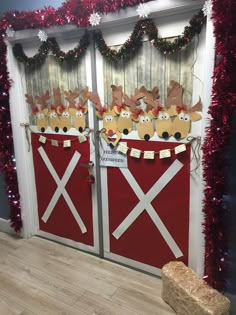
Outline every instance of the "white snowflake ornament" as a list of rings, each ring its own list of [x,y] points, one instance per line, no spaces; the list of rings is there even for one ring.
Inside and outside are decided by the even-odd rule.
[[[40,41],[45,42],[47,41],[48,37],[46,33],[47,32],[45,32],[41,30],[39,30],[38,35],[38,36],[40,40]]]
[[[140,3],[137,9],[138,10],[136,10],[139,15],[140,18],[148,18],[149,15],[151,11],[148,5],[143,3]]]
[[[89,21],[91,26],[95,26],[99,25],[101,20],[101,15],[100,17],[99,13],[95,12],[96,13],[92,13],[89,18]]]
[[[211,0],[206,0],[202,10],[204,14],[204,16],[210,15],[208,16],[210,16],[212,12],[212,4]]]
[[[9,38],[14,36],[15,31],[11,28],[7,28],[6,31],[7,38],[8,36]]]

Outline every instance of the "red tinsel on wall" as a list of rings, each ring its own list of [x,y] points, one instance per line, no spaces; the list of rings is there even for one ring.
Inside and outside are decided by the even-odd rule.
[[[225,164],[225,154],[229,138],[231,134],[231,120],[233,111],[236,109],[236,56],[235,52],[236,42],[236,5],[235,1],[228,0],[224,1],[218,0],[213,0],[213,7],[214,29],[216,40],[215,51],[216,49],[216,62],[214,72],[213,83],[212,102],[209,108],[210,120],[210,124],[206,131],[205,141],[203,147],[203,157],[204,179],[206,183],[205,189],[204,206],[203,210],[205,217],[204,229],[205,239],[205,279],[210,285],[219,290],[223,290],[225,286],[225,282],[227,251],[227,233],[224,220],[226,210],[223,201],[223,197],[226,193],[226,187],[224,170]]]

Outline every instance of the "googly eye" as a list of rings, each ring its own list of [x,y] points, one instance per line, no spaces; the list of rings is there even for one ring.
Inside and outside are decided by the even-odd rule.
[[[178,117],[180,120],[184,120],[184,116],[185,116],[183,112],[181,112],[178,116]]]
[[[131,113],[130,112],[126,112],[126,118],[130,118]]]
[[[160,120],[163,120],[164,118],[164,116],[161,112],[158,116],[159,121]]]
[[[185,114],[184,117],[184,121],[186,121],[186,122],[190,120],[190,116],[187,114]]]
[[[145,117],[144,116],[140,116],[140,122],[143,123],[145,122]]]
[[[110,115],[109,115],[105,117],[105,121],[107,122],[111,122],[113,119],[114,118]]]
[[[77,117],[82,117],[83,115],[84,114],[80,111],[77,111],[76,114]]]
[[[145,118],[146,123],[150,122],[150,118],[151,117],[147,116]]]
[[[169,114],[167,113],[164,114],[164,119],[167,120],[170,118]]]
[[[120,116],[123,118],[126,118],[126,112],[124,111],[122,111]]]

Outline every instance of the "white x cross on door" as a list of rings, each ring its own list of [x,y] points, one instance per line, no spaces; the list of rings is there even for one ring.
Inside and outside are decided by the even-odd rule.
[[[180,170],[184,166],[179,160],[175,160],[160,178],[156,182],[148,192],[146,195],[144,193],[133,176],[129,169],[122,168],[120,169],[129,184],[132,188],[134,192],[140,200],[134,208],[128,215],[120,224],[112,234],[118,240],[123,234],[131,225],[136,223],[135,222],[136,219],[145,209],[149,215],[151,219],[158,229],[176,258],[182,257],[183,254],[164,224],[151,204],[152,201],[171,180]]]
[[[48,170],[57,184],[57,188],[48,205],[42,217],[42,220],[46,223],[55,207],[56,204],[61,195],[63,196],[70,210],[81,230],[83,234],[87,232],[87,230],[70,197],[65,188],[67,183],[75,168],[81,156],[79,152],[75,151],[75,152],[70,162],[67,167],[65,172],[61,180],[60,179],[53,166],[45,151],[42,146],[38,148],[38,151],[44,162]]]

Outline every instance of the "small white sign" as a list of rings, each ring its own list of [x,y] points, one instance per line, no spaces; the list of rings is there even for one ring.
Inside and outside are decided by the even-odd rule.
[[[51,143],[51,145],[54,146],[58,147],[59,145],[58,141],[57,140],[53,140],[52,138]]]
[[[123,154],[116,150],[116,148],[112,149],[105,141],[102,141],[102,145],[100,149],[100,166],[105,167],[112,167],[127,168],[127,156]],[[122,142],[122,144],[126,145],[127,144]]]
[[[78,137],[80,143],[86,142],[87,140],[86,136],[84,135]]]
[[[144,159],[154,159],[155,155],[155,152],[153,151],[144,151]]]
[[[186,151],[186,145],[184,144],[182,144],[180,145],[176,147],[175,147],[174,151],[175,149],[175,154],[178,154],[182,152]]]
[[[143,151],[133,148],[132,147],[130,154],[131,157],[138,158],[139,159],[141,155],[141,152]]]
[[[168,149],[164,150],[161,150],[159,153],[159,157],[160,159],[167,158],[171,157],[171,151]]]
[[[40,134],[39,141],[40,142],[45,144],[47,139],[45,138],[47,137],[45,137],[41,135]]]
[[[63,147],[66,148],[71,147],[71,140],[67,140],[63,141]]]
[[[129,148],[125,145],[123,144],[125,143],[120,143],[117,148],[117,152],[118,151],[124,154],[127,154]]]

